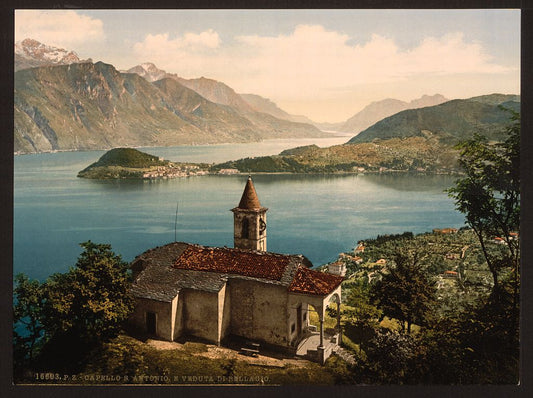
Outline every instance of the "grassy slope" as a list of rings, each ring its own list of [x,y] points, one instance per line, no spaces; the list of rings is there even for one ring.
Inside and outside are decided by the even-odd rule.
[[[253,364],[242,359],[216,358],[208,358],[200,354],[208,352],[208,345],[201,343],[185,343],[182,349],[159,350],[127,335],[121,335],[96,351],[86,360],[83,371],[65,381],[59,381],[65,384],[251,384],[277,385],[282,384],[333,384],[337,381],[339,364],[332,358],[325,367],[313,362],[305,362],[305,366],[299,366],[286,364],[273,366]],[[121,376],[121,381],[101,381],[96,379],[94,375]],[[150,376],[159,377],[150,380]],[[196,379],[188,378],[193,375]]]
[[[476,132],[486,136],[490,139],[500,140],[501,133],[509,122],[510,115],[507,111],[500,109],[499,104],[516,111],[520,109],[519,96],[494,94],[463,100],[452,100],[439,105],[417,109],[406,110],[381,120],[351,139],[348,143],[355,143],[370,142],[376,138],[387,139],[398,137],[423,137],[425,131],[429,131],[441,142],[448,145],[452,145],[462,140],[469,138]]]
[[[448,171],[456,170],[457,152],[450,147],[441,144],[429,133],[424,137],[397,138],[353,145],[338,145],[325,148],[320,148],[314,145],[296,148],[282,152],[278,155],[253,158],[247,158],[223,163],[215,166],[214,169],[235,168],[243,172],[297,172],[301,173],[310,172],[349,172],[356,171],[359,166],[371,171],[384,167],[397,170],[411,170],[420,168],[426,171],[444,170]]]

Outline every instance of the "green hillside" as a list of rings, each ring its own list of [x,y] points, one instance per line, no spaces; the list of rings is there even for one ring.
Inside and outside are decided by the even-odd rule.
[[[492,94],[464,100],[452,100],[439,105],[417,109],[406,110],[381,120],[351,139],[348,143],[357,143],[370,142],[377,138],[384,140],[392,138],[421,137],[430,135],[438,139],[443,144],[452,145],[460,141],[471,137],[475,132],[484,135],[493,140],[501,140],[501,134],[509,120],[509,113],[503,107],[518,111],[520,110],[520,97],[515,95]]]
[[[457,171],[457,153],[453,148],[444,145],[434,138],[416,137],[396,138],[386,140],[377,140],[371,143],[362,143],[354,145],[348,144],[332,146],[327,148],[320,148],[314,145],[296,148],[284,151],[278,155],[243,159],[227,162],[213,166],[214,170],[229,168],[235,168],[242,172],[279,172],[314,173],[357,172],[371,172],[391,170],[398,171],[451,172]]]
[[[90,167],[117,166],[135,168],[143,168],[155,166],[164,166],[168,164],[168,161],[162,161],[156,156],[152,155],[130,148],[116,148],[107,152],[97,161]]]
[[[453,173],[461,171],[457,162],[458,152],[454,147],[458,142],[471,138],[476,132],[494,141],[500,141],[505,138],[505,131],[510,121],[511,114],[508,110],[520,111],[519,96],[511,95],[493,94],[464,100],[454,100],[435,106],[403,111],[382,120],[350,140],[347,144],[323,148],[313,145],[294,148],[283,151],[279,155],[236,160],[214,166],[215,170],[223,168],[235,168],[242,172],[286,172],[309,173],[408,171],[438,173]]]

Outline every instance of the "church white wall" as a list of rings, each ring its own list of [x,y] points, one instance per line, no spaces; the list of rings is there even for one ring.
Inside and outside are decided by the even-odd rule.
[[[219,319],[219,332],[220,340],[224,339],[230,332],[231,318],[231,296],[229,293],[229,289],[226,284],[219,293],[218,303],[219,307],[219,317],[221,318],[221,322]]]
[[[218,322],[219,318],[218,301],[218,293],[214,293],[188,289],[180,291],[180,297],[182,294],[184,303],[183,308],[184,332],[191,335],[219,344],[219,331]]]
[[[159,338],[170,341],[173,340],[173,329],[174,324],[173,309],[176,305],[177,301],[177,297],[171,302],[164,302],[142,298],[136,298],[136,304],[135,309],[130,318],[130,322],[140,330],[146,332],[146,312],[152,312],[156,314],[156,334]]]
[[[183,295],[180,297],[179,295],[177,301],[176,299],[176,304],[173,308],[174,314],[175,314],[174,319],[174,327],[173,340],[177,340],[182,334],[184,329],[183,314],[183,310],[184,304]]]
[[[251,281],[233,279],[229,282],[231,298],[231,333],[240,336],[255,340],[263,341],[267,343],[276,345],[287,346],[289,342],[287,331],[287,292],[286,287],[283,287]]]

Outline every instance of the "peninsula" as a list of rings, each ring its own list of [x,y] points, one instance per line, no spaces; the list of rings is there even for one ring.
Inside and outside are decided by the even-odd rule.
[[[82,178],[97,179],[164,179],[208,174],[209,165],[203,164],[172,162],[137,150],[132,148],[116,148],[107,152],[97,161],[78,173],[78,177]]]

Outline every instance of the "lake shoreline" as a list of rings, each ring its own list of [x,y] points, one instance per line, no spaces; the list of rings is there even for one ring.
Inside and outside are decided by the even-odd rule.
[[[137,177],[94,178],[77,175],[80,178],[95,180],[163,180],[177,178],[183,178],[205,176],[230,176],[269,175],[307,175],[312,176],[359,175],[371,174],[372,175],[380,174],[387,175],[401,174],[405,175],[430,176],[461,176],[465,173],[456,171],[444,172],[433,172],[410,170],[395,170],[375,171],[371,171],[360,172],[354,171],[350,172],[346,171],[326,172],[239,172],[231,173],[209,172],[203,172],[193,173],[186,175],[165,175],[153,177],[147,177],[143,176]]]

